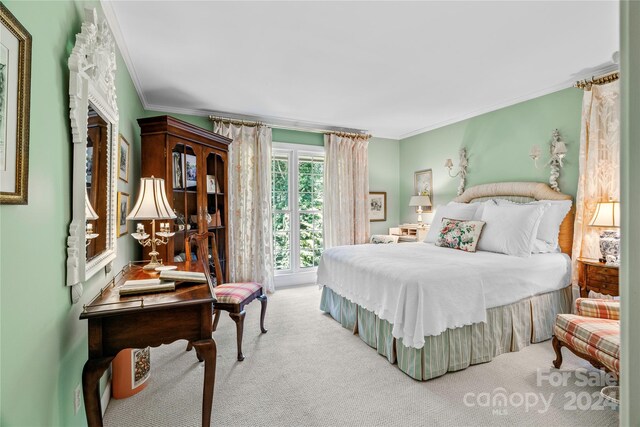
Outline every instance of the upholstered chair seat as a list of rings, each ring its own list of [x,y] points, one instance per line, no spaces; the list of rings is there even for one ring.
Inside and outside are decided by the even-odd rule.
[[[567,347],[575,354],[587,360],[597,368],[601,368],[618,375],[620,368],[620,334],[619,311],[619,301],[579,298],[576,302],[576,314],[559,314],[555,320],[553,344],[557,357],[553,364],[558,369],[562,364],[561,347]]]
[[[217,301],[220,304],[240,304],[257,292],[262,290],[262,284],[255,282],[248,282],[246,283],[227,283],[219,285],[214,288]]]

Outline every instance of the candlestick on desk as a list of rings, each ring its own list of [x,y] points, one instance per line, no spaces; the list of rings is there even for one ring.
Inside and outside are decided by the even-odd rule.
[[[163,179],[151,177],[149,178],[141,178],[140,191],[136,203],[127,217],[127,220],[151,220],[152,228],[151,236],[144,231],[144,224],[137,223],[136,232],[131,235],[144,247],[151,246],[151,251],[149,254],[151,258],[150,262],[142,268],[147,270],[154,269],[162,264],[157,259],[158,253],[156,249],[156,245],[167,244],[169,238],[176,234],[170,231],[169,223],[159,223],[160,231],[156,233],[156,227],[155,220],[172,219],[176,217],[166,197],[165,184]]]

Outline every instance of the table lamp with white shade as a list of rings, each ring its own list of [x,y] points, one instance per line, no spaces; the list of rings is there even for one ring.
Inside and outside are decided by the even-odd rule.
[[[418,195],[416,196],[412,196],[410,200],[409,206],[415,207],[419,208],[417,210],[418,215],[417,220],[419,226],[423,226],[423,222],[422,215],[423,212],[422,207],[431,207],[431,201],[428,195]]]
[[[93,224],[89,221],[95,221],[99,218],[97,214],[92,206],[88,196],[85,189],[85,220],[86,222],[85,227],[86,246],[90,246],[89,245],[93,239],[98,238],[99,234],[95,232]]]
[[[619,259],[620,249],[620,236],[619,232],[620,222],[620,206],[619,202],[613,201],[601,202],[597,204],[594,214],[588,226],[604,228],[600,234],[600,239],[599,243],[602,256],[600,262],[617,263]]]
[[[152,231],[151,235],[147,234],[142,223],[137,223],[136,232],[131,235],[135,239],[144,247],[151,246],[151,251],[149,254],[151,258],[150,262],[142,268],[146,270],[154,269],[162,264],[158,261],[157,256],[156,245],[164,244],[168,244],[168,238],[173,236],[176,233],[170,231],[170,225],[168,222],[164,223],[160,222],[160,231],[156,233],[155,221],[158,220],[177,218],[167,199],[166,195],[164,179],[152,177],[148,178],[141,178],[141,182],[139,194],[136,202],[126,219],[129,220],[152,220]]]

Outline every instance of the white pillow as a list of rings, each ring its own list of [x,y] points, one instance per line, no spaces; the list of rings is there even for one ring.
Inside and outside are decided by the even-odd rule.
[[[436,210],[432,223],[425,239],[425,242],[430,243],[435,243],[441,229],[442,218],[445,218],[461,220],[472,220],[479,204],[472,204],[451,202],[447,205],[443,206],[439,206]]]
[[[557,245],[555,246],[551,245],[551,244],[544,241],[536,238],[531,252],[532,254],[551,253],[559,253],[560,249]]]
[[[485,206],[489,204],[492,205],[496,205],[496,203],[492,198],[491,200],[487,200],[483,202],[462,203],[458,202],[449,202],[446,206],[464,206],[473,205],[477,208],[472,220],[477,221],[481,221],[483,211]]]
[[[572,200],[541,200],[528,203],[525,205],[542,205],[549,204],[550,206],[545,212],[540,223],[537,234],[537,238],[550,244],[553,249],[558,248],[558,238],[560,226],[566,216],[570,210],[572,205]],[[519,205],[517,203],[502,199],[497,200],[498,205]]]
[[[482,217],[485,207],[489,205],[494,206],[497,204],[494,200],[486,200],[488,201],[481,202],[477,202],[478,208],[474,216],[473,220],[475,220],[480,221]]]
[[[481,219],[486,223],[477,247],[478,250],[487,251],[522,257],[530,257],[541,219],[548,205],[539,204],[529,205],[486,205]]]

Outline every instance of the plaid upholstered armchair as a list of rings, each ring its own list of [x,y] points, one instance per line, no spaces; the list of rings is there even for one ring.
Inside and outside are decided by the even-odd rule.
[[[611,300],[583,298],[577,298],[576,303],[577,314],[558,314],[554,328],[553,346],[556,354],[556,358],[553,363],[556,368],[560,368],[562,361],[561,347],[565,347],[578,356],[588,361],[597,368],[619,375],[620,363],[620,335],[619,312],[619,301]]]

